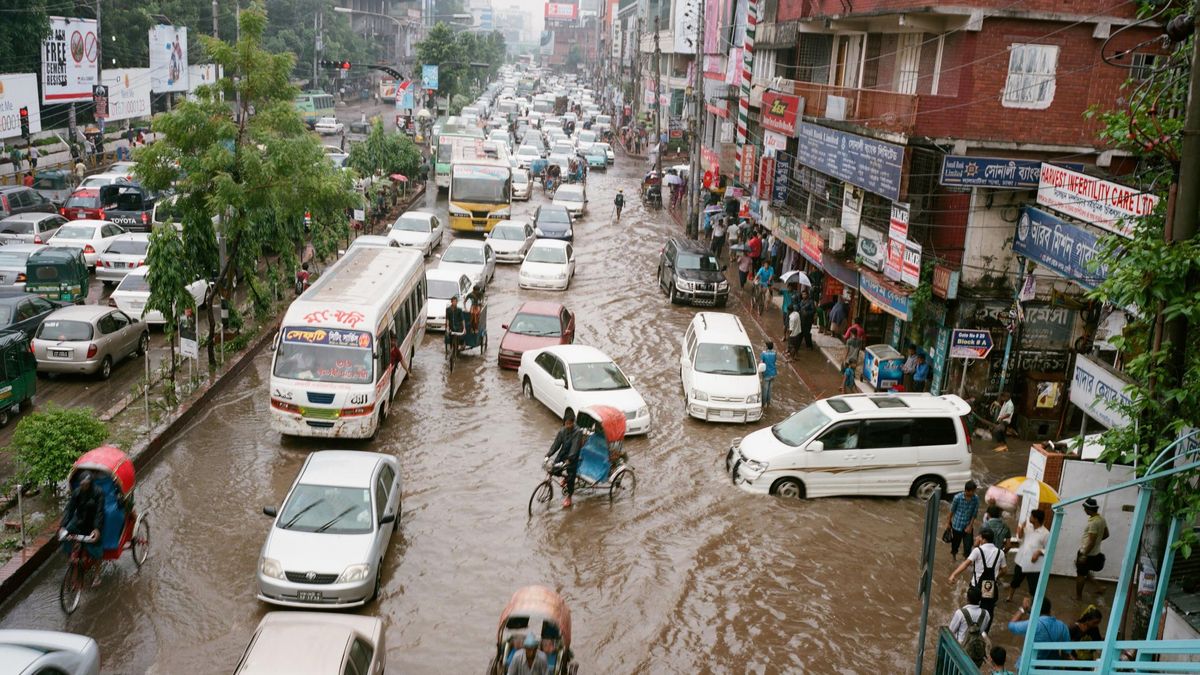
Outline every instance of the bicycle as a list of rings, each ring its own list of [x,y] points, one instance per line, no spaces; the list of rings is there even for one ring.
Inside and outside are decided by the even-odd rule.
[[[70,614],[74,612],[80,604],[85,583],[85,579],[90,571],[98,576],[100,561],[91,557],[84,548],[84,544],[92,544],[98,538],[91,536],[60,534],[59,540],[72,543],[66,570],[60,586],[59,597],[61,607],[65,613]]]
[[[453,372],[456,359],[460,344],[460,338],[465,335],[465,331],[453,332],[448,332],[448,339],[446,343],[446,352],[449,372]]]
[[[752,287],[752,310],[761,316],[763,314],[766,302],[766,293],[767,289],[755,282]]]

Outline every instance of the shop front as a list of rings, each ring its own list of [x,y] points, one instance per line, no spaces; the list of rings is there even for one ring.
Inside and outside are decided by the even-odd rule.
[[[866,334],[866,344],[881,343],[890,344],[893,348],[900,349],[904,323],[911,320],[911,303],[910,292],[905,288],[869,270],[859,270],[859,296],[862,301],[857,313],[858,321],[863,327]]]

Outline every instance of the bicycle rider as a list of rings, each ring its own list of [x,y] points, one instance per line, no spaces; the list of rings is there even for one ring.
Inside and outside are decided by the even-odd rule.
[[[465,334],[466,324],[466,316],[462,309],[458,304],[458,296],[456,295],[450,298],[450,303],[446,310],[446,336],[445,340],[449,349],[456,349],[459,343],[459,339]]]
[[[771,282],[773,281],[774,271],[768,260],[764,258],[761,263],[760,269],[756,271],[754,279],[755,286],[754,291],[756,295],[756,301],[762,303],[757,311],[761,312],[770,296],[769,291]]]
[[[625,199],[623,193],[623,189],[619,189],[614,199],[614,203],[616,219],[619,220],[624,205]]]
[[[63,540],[69,535],[94,539],[89,543],[81,543],[85,554],[93,561],[101,560],[103,551],[99,540],[104,522],[103,496],[99,489],[94,488],[92,474],[88,471],[81,471],[77,487],[68,500],[60,525],[59,539]],[[64,542],[64,551],[70,554],[72,547],[72,542]],[[98,565],[92,584],[99,584]]]
[[[575,426],[575,415],[573,411],[567,410],[563,419],[563,426],[556,435],[549,451],[544,458],[544,465],[548,464],[547,468],[552,475],[565,476],[563,509],[571,507],[579,456],[583,440],[582,430]]]

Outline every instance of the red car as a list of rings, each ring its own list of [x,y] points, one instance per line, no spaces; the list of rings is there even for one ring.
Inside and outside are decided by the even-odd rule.
[[[74,191],[63,203],[60,213],[69,220],[88,219],[104,220],[104,214],[98,188],[82,188]]]
[[[501,368],[518,369],[524,351],[548,346],[573,343],[575,328],[575,315],[558,302],[532,301],[521,305],[510,323],[502,325],[505,332],[500,344],[498,361]]]

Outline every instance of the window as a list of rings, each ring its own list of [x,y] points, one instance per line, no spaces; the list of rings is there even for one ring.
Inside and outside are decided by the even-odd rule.
[[[98,326],[102,334],[106,335],[114,333],[118,328],[117,323],[113,315],[109,314],[101,318],[98,323]]]
[[[1010,48],[1010,58],[1007,78],[1001,101],[1005,107],[1037,109],[1049,108],[1053,100],[1055,91],[1055,76],[1059,47],[1051,45],[1023,44],[1013,44]]]
[[[859,422],[853,421],[834,425],[817,439],[821,441],[825,450],[855,449],[859,447]]]
[[[1131,65],[1132,69],[1131,76],[1140,81],[1148,79],[1151,77],[1158,61],[1158,55],[1154,54],[1140,53],[1134,53],[1132,56]]]
[[[549,353],[543,353],[536,356],[535,363],[543,369],[548,374],[553,378],[554,376],[554,359]]]
[[[387,507],[388,497],[388,491],[390,486],[385,484],[381,476],[376,480],[375,491],[375,502],[376,522],[378,522],[383,516]]]
[[[373,649],[361,639],[355,638],[350,647],[349,652],[349,660],[347,672],[356,673],[359,675],[370,675],[371,662],[373,654]]]
[[[869,420],[864,422],[860,447],[864,449],[879,449],[911,446],[912,428],[913,424],[911,420],[901,419],[886,419],[884,420]]]
[[[915,419],[912,431],[912,444],[916,446],[957,445],[958,441],[955,421],[949,418]]]
[[[16,313],[16,321],[19,322],[32,318],[38,314],[38,310],[34,306],[32,302],[27,300],[20,304]]]

